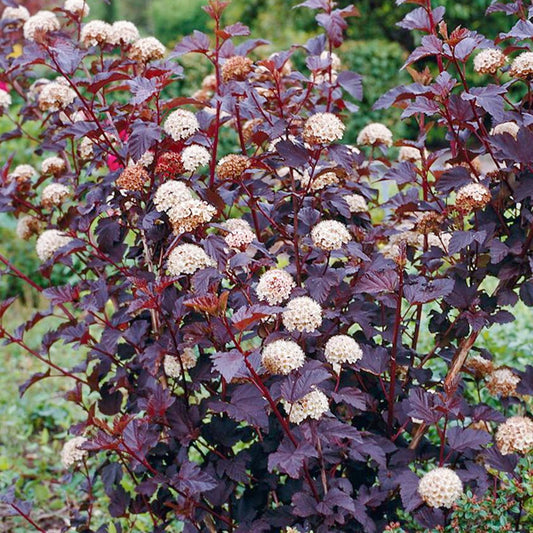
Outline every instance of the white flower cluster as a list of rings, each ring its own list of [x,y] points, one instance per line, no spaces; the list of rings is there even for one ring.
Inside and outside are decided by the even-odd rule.
[[[334,52],[330,53],[329,51],[325,50],[320,54],[320,59],[325,60],[330,59],[331,65],[331,70],[336,71],[340,70],[341,66],[341,61],[338,55]]]
[[[340,249],[343,245],[348,243],[351,239],[350,233],[345,225],[338,221],[332,220],[326,220],[318,223],[311,231],[311,238],[314,245],[322,249],[322,250],[331,251]]]
[[[34,167],[28,164],[23,164],[16,166],[12,172],[8,174],[8,180],[16,180],[19,182],[23,182],[31,180],[36,174]]]
[[[242,219],[230,219],[225,222],[224,226],[228,233],[224,237],[226,242],[230,248],[237,250],[244,250],[252,243],[256,236],[248,222]]]
[[[479,183],[470,183],[460,188],[456,196],[455,205],[458,210],[463,213],[468,213],[475,210],[484,208],[491,200],[491,194],[489,189],[485,186]]]
[[[87,137],[83,137],[80,142],[78,146],[78,150],[79,154],[82,159],[87,160],[91,158],[94,154],[94,142],[91,138]]]
[[[20,5],[16,7],[7,6],[3,11],[1,18],[2,20],[19,21],[23,22],[28,20],[30,16],[29,12],[24,6]]]
[[[24,24],[23,29],[24,38],[30,40],[35,40],[38,33],[47,33],[60,30],[60,22],[54,13],[50,11],[42,10],[28,18]]]
[[[66,163],[61,157],[53,156],[43,160],[41,164],[41,170],[43,174],[52,174],[56,175],[64,171],[66,167]]]
[[[12,102],[11,96],[10,96],[9,92],[6,91],[2,89],[0,89],[0,108],[4,110],[8,109]]]
[[[38,102],[39,108],[43,111],[58,111],[73,103],[77,96],[75,91],[62,79],[49,83],[43,86],[38,97]]]
[[[287,375],[294,370],[301,368],[305,361],[305,354],[298,344],[294,341],[281,339],[272,342],[266,345],[262,352],[262,364],[269,373],[276,375]]]
[[[533,52],[523,52],[514,59],[509,70],[509,74],[513,77],[525,79],[529,79],[533,74]]]
[[[172,276],[179,276],[183,274],[193,274],[197,271],[214,265],[214,262],[200,246],[186,243],[176,246],[170,253],[167,262],[167,269]]]
[[[508,368],[502,367],[494,370],[487,376],[487,388],[492,395],[498,395],[505,397],[513,396],[516,392],[516,388],[520,381],[520,377],[518,376]]]
[[[419,482],[418,488],[418,492],[426,504],[434,508],[451,508],[456,501],[460,498],[463,492],[463,486],[459,477],[452,469],[445,467],[438,467],[430,471],[423,476]]]
[[[185,140],[190,137],[199,130],[199,123],[195,114],[187,110],[179,109],[169,114],[164,124],[164,131],[175,141]]]
[[[510,121],[508,122],[501,123],[493,127],[490,131],[490,135],[501,135],[507,133],[516,139],[520,129],[519,125],[514,122]]]
[[[87,0],[65,0],[64,7],[65,11],[72,13],[81,17],[87,16],[89,14],[90,10]]]
[[[358,343],[351,337],[347,335],[335,335],[328,340],[325,346],[325,350],[324,354],[327,361],[332,364],[336,368],[343,363],[354,364],[363,357],[363,353]]]
[[[131,44],[139,39],[139,31],[133,22],[121,20],[113,23],[110,29],[109,43],[115,46],[122,46]]]
[[[256,291],[259,300],[266,300],[271,305],[277,305],[281,303],[289,297],[293,289],[296,285],[292,276],[284,270],[280,269],[272,269],[267,271],[260,276]]]
[[[292,404],[288,404],[284,407],[289,413],[289,420],[296,425],[302,423],[305,419],[310,418],[318,420],[329,410],[329,403],[328,398],[322,391],[314,390]]]
[[[39,233],[40,225],[40,221],[35,216],[27,215],[20,218],[17,223],[16,232],[17,236],[23,240],[27,240],[35,234]]]
[[[84,458],[88,455],[88,451],[80,448],[87,440],[86,438],[79,436],[71,439],[65,443],[61,452],[61,461],[64,467],[65,468],[69,468],[78,463],[82,462]]]
[[[489,48],[481,51],[474,59],[474,71],[481,74],[494,74],[497,70],[505,65],[507,61],[507,58],[501,50],[496,48]]]
[[[419,162],[422,159],[420,150],[413,146],[402,146],[399,151],[398,160],[401,161],[409,161],[415,163]]]
[[[216,212],[216,208],[204,201],[192,197],[189,199],[181,202],[173,206],[166,211],[174,231],[175,235],[180,235],[185,232],[189,232],[194,230],[198,227],[210,221]]]
[[[348,205],[349,209],[351,213],[363,213],[368,212],[368,205],[366,199],[362,195],[356,194],[350,194],[352,195],[343,196]]]
[[[42,190],[41,196],[41,205],[46,208],[50,208],[54,206],[58,206],[62,205],[65,200],[70,196],[70,192],[69,188],[62,184],[58,183],[51,183]]]
[[[147,37],[145,38],[141,38],[134,42],[129,51],[129,57],[139,62],[144,63],[155,60],[162,59],[166,52],[166,48],[159,40],[154,37]]]
[[[193,144],[185,148],[181,154],[181,158],[184,169],[188,172],[194,172],[199,168],[207,165],[211,161],[211,156],[209,152],[206,148],[202,146],[197,144]]]
[[[345,127],[341,120],[335,115],[331,113],[316,113],[307,119],[304,125],[303,134],[304,141],[310,144],[329,144],[342,138],[344,133]]]
[[[171,355],[166,355],[164,359],[164,364],[163,364],[165,373],[168,377],[179,378],[182,376],[182,365],[184,370],[192,369],[197,364],[197,357],[194,349],[190,347],[186,347],[181,354],[179,358]]]
[[[170,180],[161,185],[157,190],[154,196],[154,204],[159,212],[166,212],[173,227],[174,232],[178,235],[184,232],[192,231],[199,226],[210,221],[216,212],[215,208],[206,202],[193,197],[192,193],[184,183],[172,180]]]
[[[440,233],[431,233],[427,234],[427,242],[428,248],[433,246],[438,248],[447,253],[452,236],[452,234],[448,232],[442,232]],[[418,240],[421,247],[424,245],[424,235],[420,235]]]
[[[101,46],[109,42],[110,42],[112,33],[111,25],[104,21],[100,20],[92,20],[84,25],[81,31],[80,37],[80,41],[87,47],[100,45]]]
[[[391,130],[381,123],[370,123],[361,130],[357,138],[357,143],[361,145],[367,145],[372,146],[381,144],[390,147],[393,143],[393,135]]]
[[[301,176],[300,179],[301,186],[304,188],[309,188],[310,191],[316,191],[321,190],[330,185],[336,184],[340,181],[339,177],[336,172],[330,171],[319,174],[315,174],[312,179],[307,169]]]
[[[51,258],[59,249],[66,245],[73,239],[61,231],[54,229],[45,230],[38,238],[36,242],[36,252],[40,260],[44,262]]]
[[[155,194],[153,200],[157,210],[161,212],[169,210],[174,206],[180,203],[188,200],[192,198],[192,194],[190,190],[183,182],[171,180],[160,185]]]
[[[498,427],[496,434],[496,443],[500,451],[504,455],[515,453],[526,454],[533,450],[533,420],[527,417],[519,416],[513,416],[508,419]]]
[[[292,299],[288,304],[282,315],[282,321],[285,328],[289,331],[307,332],[311,333],[321,326],[322,322],[322,310],[318,302],[307,296],[303,296]]]

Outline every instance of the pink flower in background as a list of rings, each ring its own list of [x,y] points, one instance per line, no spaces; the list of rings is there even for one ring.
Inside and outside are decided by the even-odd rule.
[[[115,171],[125,167],[124,166],[118,159],[115,155],[109,155],[107,158],[107,165],[110,171]],[[129,136],[126,130],[121,130],[119,133],[120,139],[123,141],[127,141]]]

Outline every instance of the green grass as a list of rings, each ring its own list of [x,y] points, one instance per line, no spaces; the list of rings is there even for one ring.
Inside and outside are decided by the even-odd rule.
[[[36,501],[35,518],[49,528],[63,526],[69,515],[68,504],[76,500],[76,485],[80,480],[76,478],[66,483],[62,479],[65,473],[58,459],[68,428],[80,419],[81,414],[74,405],[67,402],[62,396],[71,384],[62,378],[50,378],[36,384],[21,398],[17,388],[34,373],[45,370],[45,366],[16,345],[2,346],[3,371],[0,376],[0,492],[14,484],[19,498]],[[21,320],[31,317],[31,311],[16,304],[4,316],[3,325],[7,330],[12,330]],[[18,517],[0,517],[0,529],[5,532],[16,533],[28,532],[30,526]],[[61,365],[72,365],[83,356],[58,346],[52,353],[53,359]],[[43,321],[24,338],[33,349],[39,346],[41,337],[53,324],[49,321]]]

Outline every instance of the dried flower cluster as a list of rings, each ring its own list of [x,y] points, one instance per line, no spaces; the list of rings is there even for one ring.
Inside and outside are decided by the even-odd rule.
[[[516,375],[513,371],[507,368],[499,368],[492,371],[487,377],[487,388],[492,395],[506,397],[513,396],[516,392],[516,387],[520,381],[520,377]]]
[[[42,162],[41,165],[41,170],[43,174],[49,174],[58,175],[64,171],[66,167],[66,163],[64,159],[60,157],[55,156],[44,159]]]
[[[136,164],[137,165],[132,165],[125,168],[117,179],[116,183],[119,188],[128,191],[142,191],[146,184],[150,181],[150,177],[142,165]]]
[[[217,173],[220,179],[225,180],[232,180],[240,178],[243,173],[250,167],[250,161],[247,156],[235,154],[229,154],[221,159],[218,163],[217,168]]]
[[[232,80],[243,81],[250,73],[252,71],[253,63],[250,58],[243,56],[233,56],[226,60],[222,67],[222,78],[225,83],[227,83]]]

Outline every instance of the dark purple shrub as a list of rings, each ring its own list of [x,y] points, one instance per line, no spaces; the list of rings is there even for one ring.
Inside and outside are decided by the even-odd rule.
[[[464,485],[481,497],[497,481],[486,467],[513,473],[517,456],[533,446],[529,419],[515,419],[494,435],[509,414],[525,414],[523,398],[533,390],[533,372],[498,367],[475,343],[482,329],[514,320],[507,308],[520,300],[533,306],[532,254],[533,138],[530,108],[533,53],[527,51],[533,28],[522,2],[493,3],[488,12],[503,11],[518,19],[512,30],[493,41],[465,28],[447,28],[442,7],[432,8],[430,0],[396,1],[416,5],[399,25],[423,36],[406,63],[414,82],[381,96],[376,108],[401,107],[404,119],[418,125],[418,139],[394,141],[384,124],[370,124],[359,133],[356,147],[341,144],[344,117],[356,112],[363,86],[359,75],[342,69],[335,54],[355,7],[340,9],[328,0],[309,0],[296,7],[312,9],[324,32],[300,47],[259,60],[262,40],[242,40],[250,33],[243,24],[222,25],[223,2],[212,0],[205,9],[216,25],[213,37],[197,32],[181,41],[169,55],[155,38],[138,40],[134,26],[81,23],[80,14],[56,9],[57,16],[39,14],[25,23],[2,19],[2,78],[23,103],[5,139],[24,136],[26,121],[42,122],[38,154],[53,154],[39,173],[3,162],[0,207],[19,218],[19,233],[24,239],[40,233],[36,246],[45,278],[58,263],[69,273],[69,283],[40,288],[3,256],[5,274],[19,277],[43,293],[51,305],[13,332],[1,330],[6,343],[18,344],[51,367],[21,388],[49,376],[64,375],[74,382],[67,398],[81,407],[87,418],[71,430],[79,439],[66,444],[64,463],[89,465],[87,491],[99,477],[109,498],[109,520],[128,528],[138,514],[150,514],[156,532],[174,521],[184,521],[186,531],[381,531],[408,511],[426,529],[445,524]],[[213,63],[213,73],[192,97],[165,98],[166,89],[184,76],[179,57],[196,53]],[[63,319],[35,351],[26,346],[24,333],[52,314]],[[66,350],[84,350],[85,363],[69,370],[54,364],[49,348],[61,342]],[[71,519],[80,531],[92,532],[90,495]],[[468,86],[473,54],[481,49],[473,68],[485,77],[481,86]],[[419,336],[427,329],[435,338],[431,350],[419,349]],[[23,55],[9,58],[8,49],[25,34]],[[27,507],[9,494],[3,500],[29,518]],[[425,143],[430,132],[446,146],[429,152]],[[305,53],[305,70],[293,70],[291,56]],[[128,492],[120,481],[129,476],[136,490]],[[224,155],[219,147],[233,144],[233,153]]]

